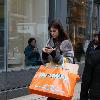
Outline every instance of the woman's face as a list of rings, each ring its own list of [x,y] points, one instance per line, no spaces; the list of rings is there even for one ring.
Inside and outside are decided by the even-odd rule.
[[[59,33],[58,29],[54,28],[51,27],[50,29],[50,33],[52,37],[53,38],[57,38],[59,34]]]

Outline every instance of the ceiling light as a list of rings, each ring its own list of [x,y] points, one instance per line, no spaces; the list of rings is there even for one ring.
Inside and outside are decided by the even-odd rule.
[[[83,5],[85,2],[82,2]]]

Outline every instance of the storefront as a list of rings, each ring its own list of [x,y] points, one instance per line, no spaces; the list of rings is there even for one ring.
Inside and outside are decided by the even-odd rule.
[[[0,0],[0,100],[5,100],[28,94],[27,89],[27,85],[29,84],[37,69],[36,66],[25,66],[25,62],[24,49],[27,45],[27,42],[30,37],[35,37],[37,41],[37,46],[39,50],[39,51],[41,55],[41,48],[44,47],[46,42],[48,38],[48,22],[55,18],[60,19],[64,27],[65,31],[67,31],[68,32],[73,44],[75,47],[78,41],[82,43],[83,46],[83,44],[85,39],[87,39],[87,32],[86,28],[87,28],[89,24],[87,22],[87,4],[86,0],[83,3],[82,1],[79,3],[77,2],[78,0],[67,0]],[[98,20],[97,22],[94,26],[98,25],[98,28],[100,23],[97,24]],[[99,16],[100,15],[99,11],[97,15]],[[97,17],[97,19],[100,20],[100,17]],[[99,9],[100,11],[100,6]]]
[[[37,69],[38,68],[32,68],[36,66],[25,66],[25,62],[24,61],[25,59],[24,54],[24,50],[28,43],[27,43],[29,38],[32,37],[34,37],[37,41],[37,46],[39,50],[40,54],[41,52],[41,48],[44,47],[45,44],[48,38],[48,25],[49,7],[49,0],[0,0],[0,100],[5,100],[16,97],[18,96],[27,94],[27,90],[26,88],[28,84],[31,80]]]
[[[94,0],[68,0],[67,7],[67,32],[68,32],[73,44],[75,55],[76,61],[80,62],[82,57],[85,54],[87,46],[85,46],[89,44],[87,43],[94,38],[93,35],[95,33],[100,30],[100,24],[99,26],[100,22],[99,20],[100,18],[100,13],[99,8],[100,4],[96,2],[99,0],[95,1],[97,0]]]
[[[24,49],[27,45],[27,42],[30,37],[35,37],[37,41],[37,45],[40,52],[41,50],[41,48],[45,46],[44,45],[48,37],[48,27],[47,29],[48,23],[48,9],[49,1],[47,0],[15,0],[9,0],[8,19],[8,51],[8,68],[11,67],[23,67],[24,65],[24,56],[23,51],[24,53]]]

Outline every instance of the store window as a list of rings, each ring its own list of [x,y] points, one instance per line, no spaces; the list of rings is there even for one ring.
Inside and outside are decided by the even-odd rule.
[[[75,57],[76,62],[78,62],[82,61],[84,57],[83,57],[85,53],[84,48],[84,43],[88,36],[87,35],[86,30],[87,24],[86,26],[87,22],[87,4],[86,0],[77,0],[71,1],[73,0],[68,0],[68,9],[67,22],[68,26],[67,29],[70,37],[73,44],[74,49]]]
[[[75,55],[75,57],[76,61],[80,62],[85,59],[83,59],[87,49],[89,42],[94,39],[94,35],[98,30],[99,32],[99,28],[100,24],[99,26],[100,21],[99,20],[100,16],[99,12],[100,14],[99,7],[99,1],[97,0],[73,0],[75,1],[71,0],[68,0],[68,4],[67,7],[68,5],[67,11],[68,9],[68,14],[66,19],[67,25],[68,23],[67,28],[68,32],[73,44]]]
[[[47,40],[48,36],[48,29],[47,31],[48,23],[48,0],[9,0],[8,4],[9,9],[8,11],[9,17],[8,22],[9,30],[8,35],[9,33],[8,46],[8,67],[10,68],[17,67],[21,67],[25,66],[25,59],[24,50],[27,45],[28,40],[30,37],[34,37],[37,41],[37,46],[40,53],[41,55],[41,49],[44,45]]]
[[[4,67],[4,28],[5,30],[4,23],[4,0],[0,0],[0,69],[3,69]]]

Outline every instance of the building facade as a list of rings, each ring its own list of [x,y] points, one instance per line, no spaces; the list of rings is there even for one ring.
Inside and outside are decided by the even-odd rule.
[[[83,44],[83,43],[85,39],[88,35],[92,36],[93,32],[97,31],[95,30],[100,30],[100,4],[99,0],[95,1],[95,2],[91,0],[92,3],[90,3],[91,5],[85,0],[0,0],[0,100],[6,100],[20,96],[28,94],[27,87],[38,68],[38,66],[25,66],[24,58],[24,48],[26,47],[28,39],[31,37],[35,37],[37,41],[37,46],[39,49],[40,55],[41,53],[41,48],[44,47],[46,42],[48,38],[48,24],[51,20],[57,18],[58,20],[59,18],[62,23],[66,32],[68,33],[71,39],[76,51],[79,51],[76,48],[79,41]],[[93,7],[93,11],[87,8],[94,6]],[[95,23],[93,23],[93,20],[95,20]],[[94,13],[95,11],[95,15],[94,17]]]

